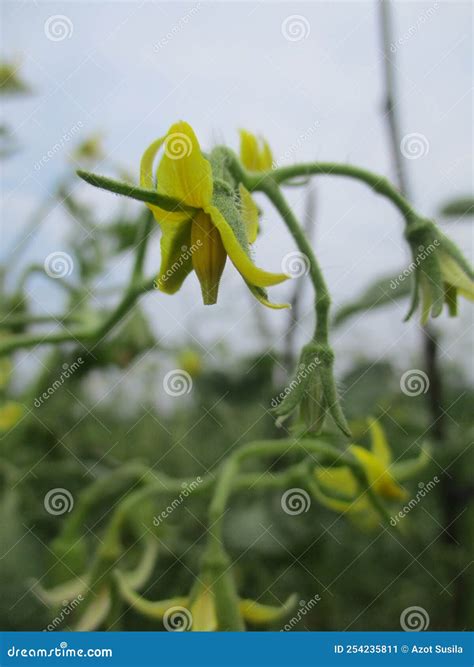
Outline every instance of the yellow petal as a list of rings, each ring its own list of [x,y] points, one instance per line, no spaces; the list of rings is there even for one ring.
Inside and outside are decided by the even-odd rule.
[[[200,210],[193,218],[191,230],[191,244],[194,249],[192,256],[192,264],[200,283],[204,305],[216,304],[220,280],[225,266],[227,256],[219,232],[208,215]]]
[[[263,305],[269,308],[278,310],[280,309],[291,308],[291,305],[288,303],[274,303],[269,300],[264,289],[250,284],[246,283],[251,292],[256,299]]]
[[[173,294],[179,290],[187,275],[191,272],[192,268],[191,227],[191,220],[187,219],[182,221],[161,221],[162,235],[160,243],[161,249],[161,263],[157,281],[158,290],[168,294]]]
[[[268,272],[256,267],[241,246],[230,226],[216,206],[207,206],[205,210],[211,217],[220,234],[225,249],[234,265],[247,282],[258,287],[265,287],[278,284],[288,279],[288,275],[282,273],[278,274]]]
[[[209,161],[203,156],[196,136],[190,125],[185,122],[181,121],[171,126],[164,140],[164,153],[159,165],[157,175],[157,186],[158,192],[182,201],[188,205],[198,208],[203,208],[211,203],[213,188],[212,173]]]
[[[240,130],[240,158],[244,166],[251,171],[263,171],[270,170],[273,165],[273,158],[271,150],[266,140],[261,140],[261,147],[259,141],[255,135],[245,130]]]
[[[383,497],[394,500],[403,500],[407,495],[404,489],[400,487],[392,476],[374,454],[366,449],[357,445],[350,445],[350,450],[363,466],[366,472],[369,484],[371,485],[376,493]]]
[[[286,617],[291,610],[296,606],[296,596],[292,595],[280,606],[267,605],[261,604],[249,599],[242,599],[239,603],[239,610],[245,621],[256,626],[273,624]]]
[[[240,137],[240,158],[243,165],[248,169],[252,171],[258,171],[259,165],[259,152],[257,138],[251,133],[242,129],[239,131]]]
[[[155,186],[153,175],[153,166],[156,156],[162,145],[166,137],[161,137],[154,141],[145,151],[142,157],[140,165],[140,186],[145,189],[154,190]],[[174,213],[166,211],[155,205],[146,204],[151,211],[158,222],[161,220],[171,220],[176,219],[181,220],[186,217],[187,217],[185,213],[179,212]]]
[[[263,139],[263,146],[262,151],[260,157],[260,170],[268,170],[272,169],[273,163],[273,156],[269,145],[267,141]]]
[[[312,494],[320,504],[332,510],[345,513],[351,510],[354,511],[357,507],[356,502],[352,501],[347,501],[334,498],[327,495],[322,491],[316,482],[311,488]]]
[[[431,308],[433,304],[433,298],[431,289],[427,278],[423,274],[420,277],[419,287],[421,295],[421,322],[424,326],[427,323],[430,315]]]
[[[380,461],[385,468],[388,469],[392,460],[391,451],[383,429],[376,419],[369,419],[368,421],[371,438],[371,449],[376,458]]]
[[[333,468],[316,468],[315,473],[316,477],[320,485],[326,490],[346,494],[349,496],[354,496],[358,491],[358,485],[349,468],[343,467],[335,467]]]
[[[259,222],[259,213],[258,208],[253,199],[249,191],[240,183],[239,188],[241,207],[241,211],[242,219],[245,225],[248,241],[251,245],[254,243],[257,237]]]
[[[140,613],[151,618],[162,620],[166,612],[176,607],[188,609],[188,597],[178,597],[157,601],[150,601],[142,597],[133,590],[129,585],[126,580],[120,572],[116,570],[114,574],[117,580],[119,586],[119,590],[123,598],[127,602]]]
[[[449,255],[443,253],[441,259],[440,263],[443,279],[447,284],[456,288],[462,296],[472,301],[474,300],[474,282]]]
[[[200,592],[191,606],[192,624],[192,631],[217,631],[217,619],[214,600],[214,597],[210,589],[206,588]]]

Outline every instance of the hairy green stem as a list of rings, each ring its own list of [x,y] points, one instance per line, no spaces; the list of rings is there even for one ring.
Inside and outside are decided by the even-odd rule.
[[[329,314],[331,301],[328,288],[318,262],[303,230],[277,184],[271,179],[265,179],[260,183],[259,188],[270,200],[284,220],[299,249],[307,259],[310,265],[309,274],[315,290],[315,304],[316,320],[314,336],[315,341],[322,344],[327,344],[329,337]]]
[[[85,181],[93,186],[107,190],[116,194],[125,196],[139,201],[158,206],[164,210],[172,212],[179,211],[193,213],[196,209],[185,204],[180,201],[159,193],[153,190],[148,190],[137,186],[99,175],[81,170],[77,170],[77,175]]]
[[[405,197],[392,185],[388,179],[368,170],[352,165],[342,164],[329,162],[325,163],[321,162],[295,165],[279,168],[269,173],[276,182],[280,184],[284,184],[286,180],[301,176],[323,175],[338,176],[343,176],[364,182],[376,193],[383,196],[391,201],[399,210],[409,225],[417,220],[419,216]],[[259,179],[264,179],[266,175],[262,175]]]
[[[209,537],[210,543],[209,547],[217,556],[223,549],[223,522],[228,501],[233,488],[234,480],[239,473],[239,469],[243,462],[250,458],[263,458],[286,455],[290,450],[293,455],[296,451],[306,457],[316,457],[319,463],[326,465],[346,465],[353,471],[379,513],[383,514],[387,520],[387,513],[371,489],[366,478],[364,469],[354,457],[348,452],[342,452],[330,444],[320,441],[305,439],[300,440],[286,439],[282,440],[259,441],[247,444],[228,457],[220,472],[208,513]],[[291,470],[291,477],[304,482],[304,473],[309,462],[305,461],[304,469],[297,466]]]

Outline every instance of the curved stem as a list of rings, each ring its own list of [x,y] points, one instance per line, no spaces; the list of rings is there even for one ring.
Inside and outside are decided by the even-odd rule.
[[[311,246],[290,207],[277,184],[272,179],[265,179],[259,184],[259,189],[266,194],[284,220],[299,249],[307,258],[310,265],[309,274],[315,290],[315,302],[316,322],[314,336],[315,341],[322,344],[327,344],[329,336],[329,323],[330,297],[327,285]]]
[[[241,463],[250,458],[262,458],[272,456],[283,456],[291,449],[292,454],[297,451],[306,457],[317,458],[319,463],[326,465],[348,466],[352,471],[371,501],[378,513],[382,515],[386,523],[389,523],[390,517],[372,489],[367,479],[365,471],[358,461],[348,452],[342,452],[335,447],[322,441],[310,440],[287,440],[260,441],[246,445],[229,456],[222,468],[215,489],[208,513],[209,537],[209,550],[217,556],[223,551],[223,523],[228,501],[232,492],[235,478],[238,474]],[[304,481],[304,475],[309,463],[305,461],[291,469],[292,479]]]
[[[0,328],[5,329],[11,329],[22,326],[30,326],[40,324],[63,324],[78,323],[82,321],[82,317],[71,314],[69,315],[64,315],[60,314],[56,315],[25,315],[11,315],[0,322]]]
[[[400,210],[408,225],[417,220],[419,216],[408,201],[386,178],[368,170],[352,165],[328,162],[326,163],[321,162],[295,165],[279,168],[269,173],[277,183],[284,184],[285,181],[299,176],[322,175],[342,176],[361,181],[368,185],[374,191],[390,200]]]

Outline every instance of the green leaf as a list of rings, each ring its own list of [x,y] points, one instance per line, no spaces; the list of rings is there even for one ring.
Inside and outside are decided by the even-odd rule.
[[[440,207],[440,215],[452,218],[462,218],[474,215],[474,195],[468,195],[463,197],[458,197],[448,201]]]
[[[351,317],[359,313],[380,308],[398,301],[409,296],[411,292],[411,280],[409,276],[403,277],[403,269],[398,274],[384,277],[377,280],[362,292],[360,296],[351,302],[344,305],[337,311],[334,320],[334,326],[339,326]]]

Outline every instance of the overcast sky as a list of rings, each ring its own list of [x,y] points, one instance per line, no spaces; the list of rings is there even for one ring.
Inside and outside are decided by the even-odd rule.
[[[281,163],[316,159],[353,162],[392,177],[386,123],[382,112],[383,89],[381,43],[375,2],[168,2],[15,2],[3,2],[3,56],[22,61],[22,76],[34,86],[35,94],[4,104],[3,117],[17,134],[23,150],[5,164],[4,236],[7,248],[17,238],[28,213],[51,191],[76,140],[98,130],[105,132],[108,157],[136,174],[143,149],[178,119],[190,121],[205,149],[221,141],[238,147],[237,128],[244,127],[265,135]],[[415,202],[421,212],[433,216],[442,200],[471,191],[472,107],[471,5],[467,2],[410,2],[394,2],[395,38],[392,53],[396,61],[402,134],[423,134],[423,155],[406,161]],[[406,265],[410,259],[402,238],[403,225],[397,211],[362,185],[338,177],[317,180],[317,229],[314,244],[337,306],[359,292],[373,277]],[[254,306],[238,274],[228,263],[221,286],[219,304],[211,309],[200,306],[198,282],[192,275],[175,298],[153,293],[144,301],[158,331],[170,340],[191,335],[210,349],[220,340],[230,340],[245,350],[261,344],[254,340]],[[420,329],[416,323],[402,324],[406,304],[351,322],[334,336],[335,346],[344,358],[355,352],[388,357],[406,352],[414,356]],[[259,266],[278,271],[282,257],[295,247],[270,207],[265,205],[263,232],[254,249]],[[66,250],[67,229],[72,223],[60,206],[50,214],[26,258],[42,262],[49,252]],[[446,357],[459,360],[468,350],[468,309],[463,304],[462,319],[440,323]],[[78,183],[77,194],[96,203],[104,220],[116,202],[113,196]],[[31,287],[36,311],[52,309],[58,294],[42,279]],[[468,223],[444,226],[472,258]],[[265,312],[277,345],[287,319],[286,312]],[[59,140],[79,126],[79,132],[39,169],[34,167]],[[303,343],[312,328],[309,287],[306,293],[306,314],[298,338]],[[304,206],[304,193],[293,190],[288,194],[300,216]],[[150,274],[158,267],[159,251],[156,242],[147,263]],[[270,290],[273,300],[284,300],[291,288],[279,286]],[[112,269],[111,283],[125,274],[125,263]]]

